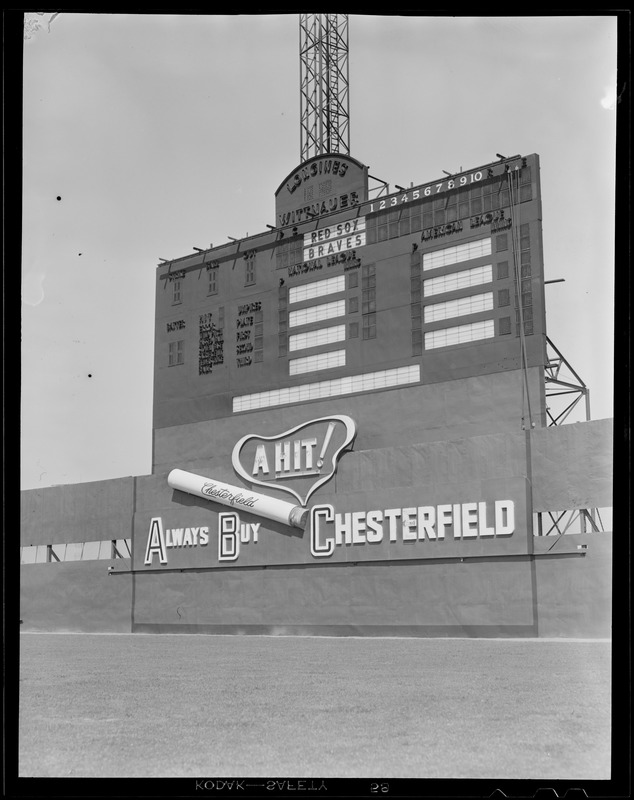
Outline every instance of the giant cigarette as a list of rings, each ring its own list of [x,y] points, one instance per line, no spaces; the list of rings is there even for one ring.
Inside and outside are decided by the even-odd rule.
[[[287,525],[304,529],[308,512],[305,508],[274,498],[254,492],[246,491],[242,488],[178,469],[173,469],[169,474],[167,480],[169,487],[231,507],[237,510],[243,510]]]

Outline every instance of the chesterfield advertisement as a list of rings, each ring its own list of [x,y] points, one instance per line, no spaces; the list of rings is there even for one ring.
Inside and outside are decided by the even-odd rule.
[[[364,491],[351,478],[363,453],[354,453],[356,423],[346,415],[334,415],[309,421],[272,437],[249,433],[236,442],[230,462],[236,482],[217,479],[211,470],[203,475],[175,466],[166,478],[165,500],[152,516],[136,515],[133,569],[148,570],[185,569],[425,559],[527,554],[530,542],[526,479],[521,476],[456,484],[439,482],[421,486],[370,486]]]

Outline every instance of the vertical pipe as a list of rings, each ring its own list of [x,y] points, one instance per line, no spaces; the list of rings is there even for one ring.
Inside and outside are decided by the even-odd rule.
[[[590,405],[590,394],[589,389],[586,388],[585,391],[586,418],[586,422],[591,420]]]

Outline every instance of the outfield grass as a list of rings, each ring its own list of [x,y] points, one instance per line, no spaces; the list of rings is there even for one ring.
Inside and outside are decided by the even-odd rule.
[[[610,777],[610,645],[606,642],[529,640],[255,637],[246,636],[43,634],[21,634],[19,773],[20,777],[362,777],[393,778],[606,779]]]

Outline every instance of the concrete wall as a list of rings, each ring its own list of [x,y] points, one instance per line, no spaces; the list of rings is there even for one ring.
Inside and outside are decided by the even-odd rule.
[[[398,636],[571,637],[606,638],[611,637],[611,572],[612,534],[567,535],[549,552],[526,557],[395,563],[342,565],[327,568],[306,566],[299,567],[136,575],[133,632]],[[553,539],[544,540],[543,551],[553,546]]]
[[[268,563],[243,562],[232,567],[135,576],[134,630],[148,630],[241,633],[310,633],[334,635],[539,636],[609,636],[611,615],[611,533],[530,540],[523,554],[423,560],[411,553],[408,561],[396,560],[394,549],[386,560],[365,564],[359,549],[344,562],[327,567],[301,555],[307,549],[300,536],[289,537],[271,530],[272,544],[282,548]],[[562,510],[582,501],[591,505],[610,505],[611,420],[522,432],[518,420],[505,415],[505,397],[511,413],[515,376],[510,373],[452,382],[445,392],[441,385],[370,396],[364,409],[361,398],[351,412],[362,419],[354,451],[342,457],[335,480],[336,490],[327,484],[317,500],[343,508],[351,497],[363,509],[385,493],[398,505],[410,496],[426,497],[446,487],[478,494],[488,480],[506,485],[513,476],[531,479],[539,510]],[[231,482],[230,453],[238,432],[232,419],[221,428],[212,422],[192,426],[179,440],[174,434],[172,455],[192,458],[179,466]],[[147,535],[148,513],[166,513],[184,498],[166,488],[166,472],[139,481],[137,516],[144,526],[138,533]],[[280,433],[280,415],[254,411],[240,432]],[[284,427],[290,427],[302,419],[299,410],[292,409]],[[386,422],[379,431],[370,424],[374,415]],[[211,440],[214,444],[212,459],[203,458]],[[458,436],[464,431],[480,430],[481,435]],[[196,499],[189,498],[188,513],[197,507]],[[315,409],[315,416],[333,409]],[[395,401],[387,412],[390,393]]]
[[[20,546],[131,538],[131,523],[134,507],[134,492],[135,480],[133,477],[35,489],[21,492]]]
[[[122,560],[25,565],[21,569],[20,615],[26,631],[245,633],[351,635],[607,637],[611,635],[611,602],[612,534],[566,535],[564,545],[558,542],[550,553],[529,558],[506,558],[494,560],[411,562],[396,564],[339,565],[327,568],[305,567],[136,575],[107,575],[109,565],[120,571]],[[546,538],[543,547],[554,545],[552,537]],[[586,543],[587,551],[576,551],[576,547]]]
[[[531,435],[533,502],[534,511],[558,511],[571,509],[612,507],[613,489],[613,419],[599,420],[534,430]]]
[[[374,392],[367,394],[303,403],[285,408],[271,408],[225,418],[154,430],[153,473],[167,471],[186,462],[192,468],[203,465],[221,468],[231,461],[231,453],[237,440],[248,432],[263,436],[276,435],[307,420],[331,414],[347,414],[356,421],[358,428],[355,450],[373,450],[425,442],[437,442],[439,451],[445,442],[485,435],[522,434],[522,374],[519,369],[462,379]],[[543,376],[540,368],[532,368],[529,372],[529,381],[534,398],[543,393]]]
[[[543,637],[570,637],[611,638],[612,617],[612,533],[592,533],[560,536],[555,543],[555,537],[544,537],[535,544],[549,552],[535,556],[536,595],[538,599],[537,622],[539,635]],[[585,551],[577,549],[585,546]]]
[[[116,570],[129,569],[130,561],[109,560],[66,562],[22,565],[20,573],[20,615],[23,630],[38,631],[105,632],[127,632],[131,631],[132,577],[128,574],[109,577],[108,568]]]
[[[23,564],[20,570],[20,616],[24,630],[127,632],[131,629],[132,583],[130,575],[109,577],[109,566],[118,571],[130,569],[131,559],[102,560]],[[28,490],[21,493],[20,545],[26,546],[123,539],[131,539],[135,498],[135,477]]]
[[[294,632],[426,635],[609,636],[611,607],[611,533],[530,539],[533,551],[461,558],[461,554],[427,560],[411,556],[406,560],[345,561],[328,565],[297,558],[294,563],[197,569],[194,563],[188,571],[108,576],[108,566],[129,570],[130,560],[90,561],[24,565],[21,569],[21,616],[27,629],[105,631],[154,630]],[[525,432],[512,431],[350,452],[342,459],[333,497],[370,500],[377,485],[395,497],[444,485],[466,487],[477,473],[480,485],[528,475],[526,441],[530,441],[534,510],[560,510],[588,505],[610,505],[608,466],[611,462],[611,420]],[[28,545],[129,537],[135,517],[138,535],[147,536],[147,520],[169,508],[191,511],[197,506],[175,501],[164,474],[23,492],[21,544]],[[199,459],[177,465],[204,464],[205,441],[196,448],[194,435],[184,438],[186,453]],[[226,471],[217,477],[233,481],[225,454],[216,461]],[[224,437],[221,450],[230,450],[232,434]]]
[[[509,558],[494,561],[476,560],[471,562],[447,561],[344,565],[331,567],[307,566],[258,570],[213,570],[204,572],[136,575],[133,631],[152,631],[236,633],[293,633],[338,635],[509,636],[536,636],[532,567],[529,561]]]

